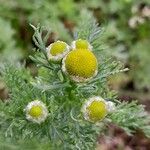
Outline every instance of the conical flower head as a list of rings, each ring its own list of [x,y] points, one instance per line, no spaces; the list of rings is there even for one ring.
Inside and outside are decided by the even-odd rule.
[[[105,100],[100,97],[93,97],[89,99],[88,99],[83,106],[82,110],[84,115],[84,118],[87,120],[94,122],[101,121],[103,119],[104,119],[108,112],[107,107]]]
[[[69,51],[69,47],[65,42],[61,41],[57,41],[51,44],[47,47],[47,56],[49,60],[56,61],[56,62],[61,60]]]
[[[72,49],[87,49],[92,50],[92,46],[90,44],[87,40],[80,39],[76,39],[78,40],[73,41],[71,45]]]
[[[95,76],[97,75],[98,64],[97,60],[95,56],[92,52],[87,49],[75,49],[68,53],[64,59],[63,60],[63,64],[62,68],[63,72],[64,72],[70,76],[72,80],[74,80],[76,82],[84,82],[89,80]]]
[[[26,114],[26,119],[35,123],[38,123],[39,124],[45,121],[48,115],[48,111],[46,106],[42,101],[36,100],[34,101],[32,101],[29,103],[28,104],[24,110]]]

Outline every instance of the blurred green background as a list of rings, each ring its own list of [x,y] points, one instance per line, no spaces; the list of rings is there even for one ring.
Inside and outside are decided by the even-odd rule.
[[[80,21],[86,20],[86,15],[91,13],[96,19],[103,29],[102,40],[103,45],[108,54],[122,62],[130,69],[128,72],[120,74],[109,79],[108,83],[110,87],[118,92],[120,98],[127,100],[136,99],[141,103],[146,105],[146,109],[150,111],[150,0],[0,0],[0,65],[9,60],[13,63],[18,61],[23,63],[26,62],[26,66],[31,72],[33,76],[37,74],[37,69],[32,61],[28,58],[29,54],[33,53],[33,48],[32,37],[33,31],[29,24],[37,25],[39,23],[51,29],[51,34],[48,40],[47,45],[58,39],[60,39],[69,42],[73,39],[73,32]],[[4,82],[0,79],[0,99],[4,100],[8,96],[8,92]]]

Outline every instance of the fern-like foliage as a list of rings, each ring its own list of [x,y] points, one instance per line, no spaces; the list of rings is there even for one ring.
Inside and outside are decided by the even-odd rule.
[[[124,129],[128,134],[134,133],[135,131],[135,129],[140,129],[144,132],[147,137],[150,137],[150,129],[149,122],[150,118],[148,113],[144,111],[144,106],[142,105],[138,105],[136,101],[134,101],[130,103],[124,102],[117,107],[117,111],[111,115],[110,116],[111,121],[113,122]]]
[[[77,38],[83,38],[89,40],[93,46],[94,52],[97,56],[104,55],[98,59],[99,63],[98,73],[96,77],[86,83],[74,83],[66,76],[65,76],[61,70],[61,64],[56,64],[49,61],[46,54],[46,49],[45,42],[48,36],[49,32],[44,37],[42,36],[43,28],[39,26],[37,27],[32,26],[34,30],[33,40],[38,49],[35,55],[30,57],[39,67],[39,74],[36,78],[32,78],[28,71],[23,67],[15,67],[11,65],[7,65],[1,69],[1,73],[9,89],[10,95],[10,100],[5,103],[0,103],[0,123],[1,135],[6,139],[16,140],[20,139],[36,139],[51,143],[51,149],[73,149],[90,150],[95,148],[98,134],[104,132],[103,128],[108,122],[112,122],[123,128],[130,133],[137,129],[141,129],[149,135],[147,131],[149,128],[148,116],[145,112],[142,106],[139,106],[135,103],[122,103],[117,100],[116,93],[110,91],[107,85],[107,78],[112,75],[127,70],[119,63],[108,57],[100,50],[99,52],[100,45],[98,41],[101,36],[101,29],[95,21],[88,20],[88,24],[85,26],[75,34]],[[82,118],[81,108],[85,100],[92,96],[101,96],[106,99],[109,99],[115,103],[117,108],[112,114],[108,114],[108,119],[97,124],[86,121]],[[47,120],[39,125],[33,123],[26,120],[24,109],[28,103],[37,99],[43,101],[47,106],[49,113]]]

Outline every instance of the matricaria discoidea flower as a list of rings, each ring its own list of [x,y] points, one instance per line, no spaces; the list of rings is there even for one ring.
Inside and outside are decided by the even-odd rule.
[[[47,47],[47,55],[48,59],[56,62],[60,61],[69,51],[70,47],[69,49],[69,44],[68,46],[65,42],[61,41],[57,41],[51,44]]]
[[[79,39],[77,40],[72,42],[71,47],[73,49],[87,49],[92,50],[92,46],[90,44],[87,40]]]
[[[24,110],[26,114],[26,119],[35,123],[38,123],[39,124],[45,121],[48,115],[48,111],[46,106],[42,101],[36,100],[34,101],[32,101],[29,103],[28,104]]]
[[[63,72],[70,76],[71,79],[76,82],[84,82],[88,81],[92,78],[97,75],[98,69],[98,64],[97,60],[95,56],[90,50],[86,49],[76,49],[71,51],[64,57],[62,64],[62,68]]]
[[[108,113],[114,111],[114,109],[115,107],[113,103],[109,101],[107,101],[100,97],[91,97],[93,98],[89,98],[84,104],[82,108],[82,111],[85,119],[92,122],[96,122],[100,121],[104,119]]]

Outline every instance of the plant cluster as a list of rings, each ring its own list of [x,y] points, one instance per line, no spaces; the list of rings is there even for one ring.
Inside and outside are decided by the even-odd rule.
[[[109,19],[109,24],[107,25],[106,32],[104,40],[107,44],[106,46],[110,48],[110,53],[111,53],[120,60],[125,62],[127,66],[131,67],[131,71],[127,74],[123,74],[120,78],[121,81],[125,79],[126,82],[133,82],[135,90],[144,89],[145,88],[149,90],[149,86],[146,81],[150,81],[149,76],[143,76],[143,74],[147,74],[150,68],[146,67],[149,62],[148,55],[143,55],[149,52],[144,44],[146,39],[148,42],[150,33],[149,26],[149,0],[120,0],[116,1],[94,0],[90,1],[86,0],[65,0],[63,1],[59,0],[53,1],[55,0],[25,0],[27,1],[21,0],[11,0],[7,1],[3,0],[0,0],[0,15],[2,29],[6,28],[8,23],[9,28],[15,33],[10,42],[4,42],[4,47],[9,47],[9,52],[2,47],[0,47],[1,51],[3,51],[2,56],[7,55],[11,51],[10,55],[17,56],[18,59],[23,58],[19,55],[27,56],[32,46],[31,39],[32,33],[29,26],[28,27],[28,22],[35,24],[39,22],[46,26],[51,27],[52,31],[51,36],[48,41],[48,44],[58,39],[59,38],[68,42],[72,41],[72,35],[74,28],[78,23],[78,21],[85,14],[81,12],[84,9],[88,10],[87,13],[92,11],[99,22],[106,24]],[[135,55],[134,49],[134,45],[139,45],[140,43],[142,51],[138,52]],[[0,39],[4,39],[5,36],[12,33],[9,29],[5,31],[6,35],[0,34],[1,38]],[[10,47],[8,43],[12,43],[16,39],[15,45]],[[140,61],[139,66],[136,62],[137,58]],[[134,64],[136,64],[136,69],[133,68]],[[119,84],[123,85],[124,81]],[[12,35],[8,36],[12,38]]]
[[[81,21],[76,30],[72,44],[68,44],[63,41],[57,41],[51,44],[47,48],[46,44],[50,31],[43,27],[31,25],[34,30],[33,40],[35,44],[36,48],[35,54],[29,57],[35,62],[39,68],[39,73],[37,77],[33,78],[25,67],[21,65],[14,66],[9,64],[2,65],[0,70],[3,80],[5,81],[10,93],[8,101],[4,102],[0,102],[0,137],[1,135],[0,145],[5,148],[9,148],[9,145],[17,149],[12,143],[21,145],[25,145],[29,143],[29,149],[32,141],[33,143],[32,148],[38,145],[38,149],[73,149],[90,150],[96,148],[97,139],[99,134],[106,134],[107,126],[112,123],[117,125],[125,130],[129,135],[139,129],[144,132],[149,138],[150,136],[149,116],[146,112],[143,105],[138,105],[135,101],[128,103],[119,101],[115,92],[109,90],[107,82],[109,76],[129,70],[108,55],[106,51],[102,48],[100,41],[102,30],[96,22],[90,15],[89,19]],[[21,146],[25,149],[28,146]]]

